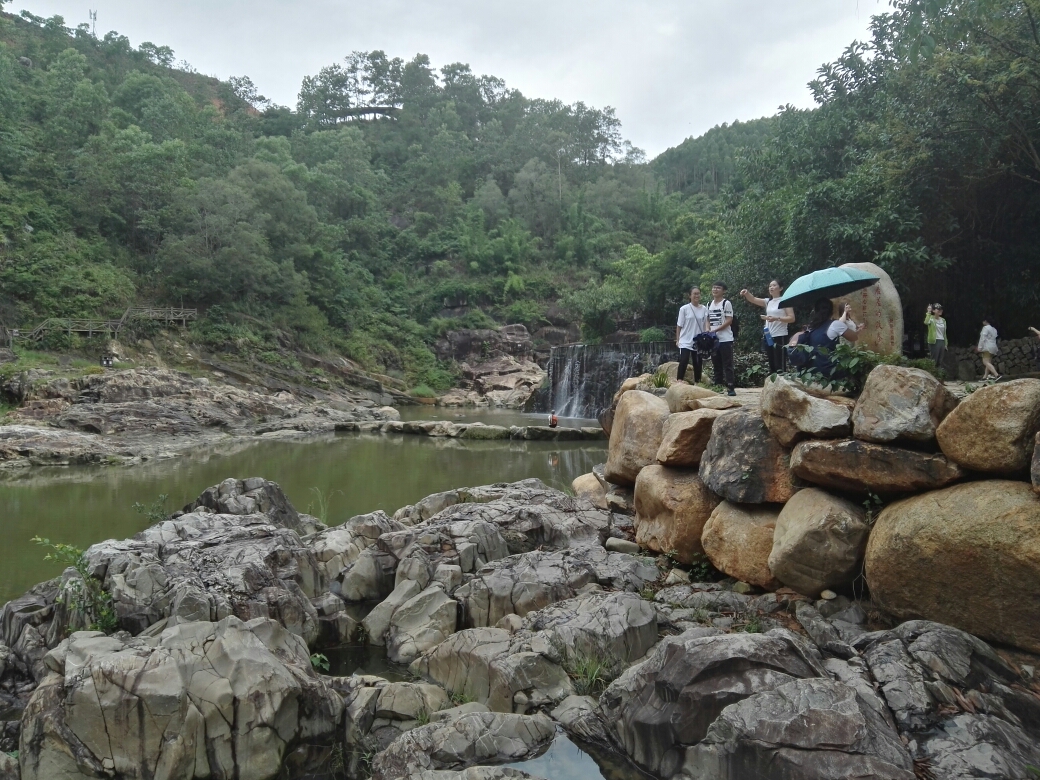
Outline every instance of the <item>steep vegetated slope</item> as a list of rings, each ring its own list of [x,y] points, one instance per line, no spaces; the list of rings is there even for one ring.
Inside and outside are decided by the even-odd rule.
[[[452,366],[437,361],[429,345],[447,330],[519,322],[533,329],[560,319],[578,322],[589,340],[621,330],[667,331],[690,283],[719,277],[763,291],[767,281],[842,262],[872,260],[891,272],[911,310],[939,297],[946,302],[953,341],[969,340],[984,309],[995,309],[1007,335],[1023,329],[1037,302],[1040,190],[1040,66],[1035,0],[899,0],[891,13],[876,18],[870,43],[853,45],[813,83],[819,107],[716,128],[649,161],[624,139],[614,110],[525,97],[496,77],[476,75],[463,63],[436,68],[423,54],[406,61],[380,51],[358,52],[304,80],[295,109],[268,104],[245,76],[223,82],[193,72],[164,47],[67,26],[61,18],[2,16],[0,55],[0,319],[23,327],[48,316],[118,315],[131,301],[199,306],[205,312],[192,337],[205,348],[259,355],[284,348],[340,352],[371,368],[440,390],[453,382]]]

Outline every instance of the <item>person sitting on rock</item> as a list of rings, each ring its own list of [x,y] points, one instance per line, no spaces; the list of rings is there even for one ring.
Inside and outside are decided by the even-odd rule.
[[[806,330],[797,336],[797,346],[810,347],[807,354],[802,350],[793,352],[789,360],[796,367],[810,367],[825,378],[837,378],[837,373],[832,354],[840,338],[844,337],[849,342],[855,342],[859,336],[858,330],[851,318],[851,304],[846,303],[839,318],[833,318],[833,303],[829,298],[817,299]]]
[[[548,424],[550,428],[554,428],[558,427],[559,421],[554,408],[552,409],[548,419]]]

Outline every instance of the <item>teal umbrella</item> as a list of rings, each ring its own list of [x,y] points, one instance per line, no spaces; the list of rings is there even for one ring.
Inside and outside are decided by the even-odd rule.
[[[867,287],[879,282],[879,277],[853,268],[832,267],[816,271],[798,278],[790,284],[779,304],[782,307],[812,305],[820,298],[839,298],[850,293]]]

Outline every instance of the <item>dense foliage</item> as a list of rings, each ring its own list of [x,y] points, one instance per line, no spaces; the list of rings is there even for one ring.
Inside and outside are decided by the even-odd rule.
[[[953,342],[969,342],[985,309],[992,309],[1005,337],[1021,333],[1038,301],[1040,226],[1040,0],[901,0],[874,21],[872,41],[854,44],[813,83],[819,107],[716,128],[647,162],[623,137],[613,109],[528,98],[459,62],[436,69],[423,54],[407,61],[379,52],[356,52],[303,81],[295,110],[269,104],[245,76],[224,82],[195,73],[166,47],[66,26],[62,18],[0,16],[0,321],[25,326],[48,316],[117,315],[130,301],[195,305],[207,312],[194,336],[210,348],[265,354],[278,347],[341,351],[365,365],[441,391],[452,381],[451,367],[437,363],[430,344],[452,327],[520,321],[535,330],[568,311],[590,339],[621,330],[670,329],[690,283],[720,277],[763,294],[767,280],[851,261],[875,261],[894,275],[914,327],[927,300],[945,302]]]

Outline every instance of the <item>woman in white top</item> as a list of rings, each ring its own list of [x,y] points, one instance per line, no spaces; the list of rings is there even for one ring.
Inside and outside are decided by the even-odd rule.
[[[786,347],[788,340],[788,325],[796,320],[792,307],[779,307],[782,289],[779,281],[774,279],[768,285],[769,298],[757,298],[746,289],[740,290],[740,295],[748,302],[765,309],[765,314],[760,317],[764,321],[763,336],[763,350],[766,354],[771,373],[777,373],[786,370]]]
[[[992,323],[994,319],[988,315],[983,318],[983,325],[976,351],[980,353],[984,369],[983,381],[990,378],[997,380],[1001,378],[992,361],[993,357],[999,353],[997,342],[998,332]]]

